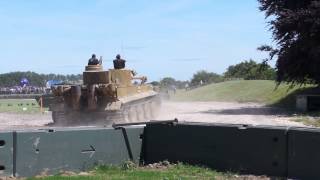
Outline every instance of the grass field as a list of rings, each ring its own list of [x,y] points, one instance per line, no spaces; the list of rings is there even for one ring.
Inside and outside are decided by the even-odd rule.
[[[1,99],[0,102],[0,112],[19,113],[38,113],[40,112],[40,108],[36,100],[30,99]]]
[[[194,166],[179,164],[175,165],[172,165],[156,167],[148,167],[114,166],[103,166],[99,167],[88,173],[80,175],[75,174],[73,175],[68,174],[44,177],[34,178],[30,178],[27,180],[86,180],[90,179],[95,180],[106,180],[121,179],[125,180],[130,179],[157,180],[165,180],[178,179],[176,180],[185,179],[228,179],[236,177],[229,173],[220,173],[210,169]]]
[[[282,106],[290,106],[295,105],[295,95],[302,92],[307,91],[311,91],[313,88],[310,86],[299,87],[297,86],[292,88],[288,85],[282,84],[276,88],[276,84],[274,81],[264,80],[243,80],[239,81],[229,81],[220,83],[212,84],[191,90],[187,91],[184,90],[178,91],[176,95],[172,97],[172,100],[181,101],[218,101],[249,102],[253,102],[264,103],[270,105],[272,104]]]

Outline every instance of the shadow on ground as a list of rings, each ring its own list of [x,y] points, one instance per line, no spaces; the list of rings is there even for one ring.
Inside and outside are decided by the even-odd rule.
[[[295,111],[282,108],[270,107],[242,107],[240,108],[233,109],[215,110],[211,110],[200,112],[203,113],[213,114],[222,115],[265,115],[284,116],[292,116],[297,113]]]

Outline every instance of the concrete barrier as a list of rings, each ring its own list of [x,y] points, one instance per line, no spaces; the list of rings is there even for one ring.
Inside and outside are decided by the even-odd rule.
[[[288,133],[288,143],[289,147],[288,154],[288,177],[292,178],[307,179],[320,179],[319,163],[320,163],[320,128],[292,128]]]
[[[14,174],[14,162],[15,158],[14,156],[15,152],[14,143],[15,143],[14,138],[14,133],[12,132],[1,132],[0,135],[0,176],[13,176]]]
[[[148,125],[145,130],[144,159],[146,163],[152,163],[160,161],[168,160],[172,162],[181,162],[198,165],[204,165],[220,171],[232,171],[242,173],[285,177],[287,174],[287,148],[286,127],[257,127],[236,125],[198,124],[185,123],[173,125],[164,124]]]
[[[141,147],[142,141],[140,137],[143,132],[143,127],[131,127],[116,130],[112,128],[91,128],[87,129],[75,128],[65,128],[10,132],[4,132],[0,133],[0,175],[3,176],[29,177],[41,174],[55,174],[61,171],[76,171],[74,172],[84,171],[100,164],[118,165],[128,160],[139,162],[140,158]]]
[[[320,110],[320,95],[314,94],[304,94],[300,95],[297,95],[296,98],[296,109],[303,112],[309,111],[313,111]]]
[[[299,179],[320,179],[320,172],[318,166],[320,159],[320,128],[297,128],[265,126],[228,125],[222,124],[188,123],[165,122],[148,124],[144,127],[126,127],[120,126],[115,129],[111,128],[62,128],[7,132],[0,132],[0,176],[7,176],[28,177],[41,174],[54,174],[60,171],[84,171],[100,164],[115,165],[120,164],[127,160],[131,160],[135,162],[152,163],[167,160],[174,162],[182,162],[195,165],[206,166],[221,171],[230,171],[238,173],[284,177]]]

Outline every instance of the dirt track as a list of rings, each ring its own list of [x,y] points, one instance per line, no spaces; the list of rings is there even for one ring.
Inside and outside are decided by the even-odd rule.
[[[176,118],[180,121],[199,122],[212,122],[217,123],[240,124],[264,125],[285,126],[304,126],[300,123],[294,122],[288,120],[294,116],[289,112],[278,109],[264,107],[260,104],[248,103],[235,103],[213,102],[163,102],[162,108],[157,119],[155,120],[170,120]],[[47,124],[52,122],[50,113],[40,114],[22,114],[0,113],[0,129],[14,129],[35,128],[39,128],[43,127]]]
[[[260,104],[250,103],[243,103],[209,102],[164,102],[163,107],[159,115],[158,120],[178,118],[179,121],[200,122],[226,123],[231,124],[240,124],[263,125],[286,126],[305,126],[301,123],[289,121],[295,115],[282,109],[266,107]]]

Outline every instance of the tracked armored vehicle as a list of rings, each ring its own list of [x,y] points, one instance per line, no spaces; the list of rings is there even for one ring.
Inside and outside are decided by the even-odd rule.
[[[52,91],[54,97],[48,109],[52,111],[53,125],[58,126],[91,125],[110,125],[114,123],[121,123],[132,122],[147,121],[155,117],[158,107],[161,103],[157,92],[154,91],[151,85],[145,84],[146,80],[146,77],[137,77],[134,71],[122,68],[119,68],[117,64],[114,64],[115,68],[104,71],[102,65],[99,64],[95,65],[87,65],[83,74],[83,85],[60,85],[52,87]]]

